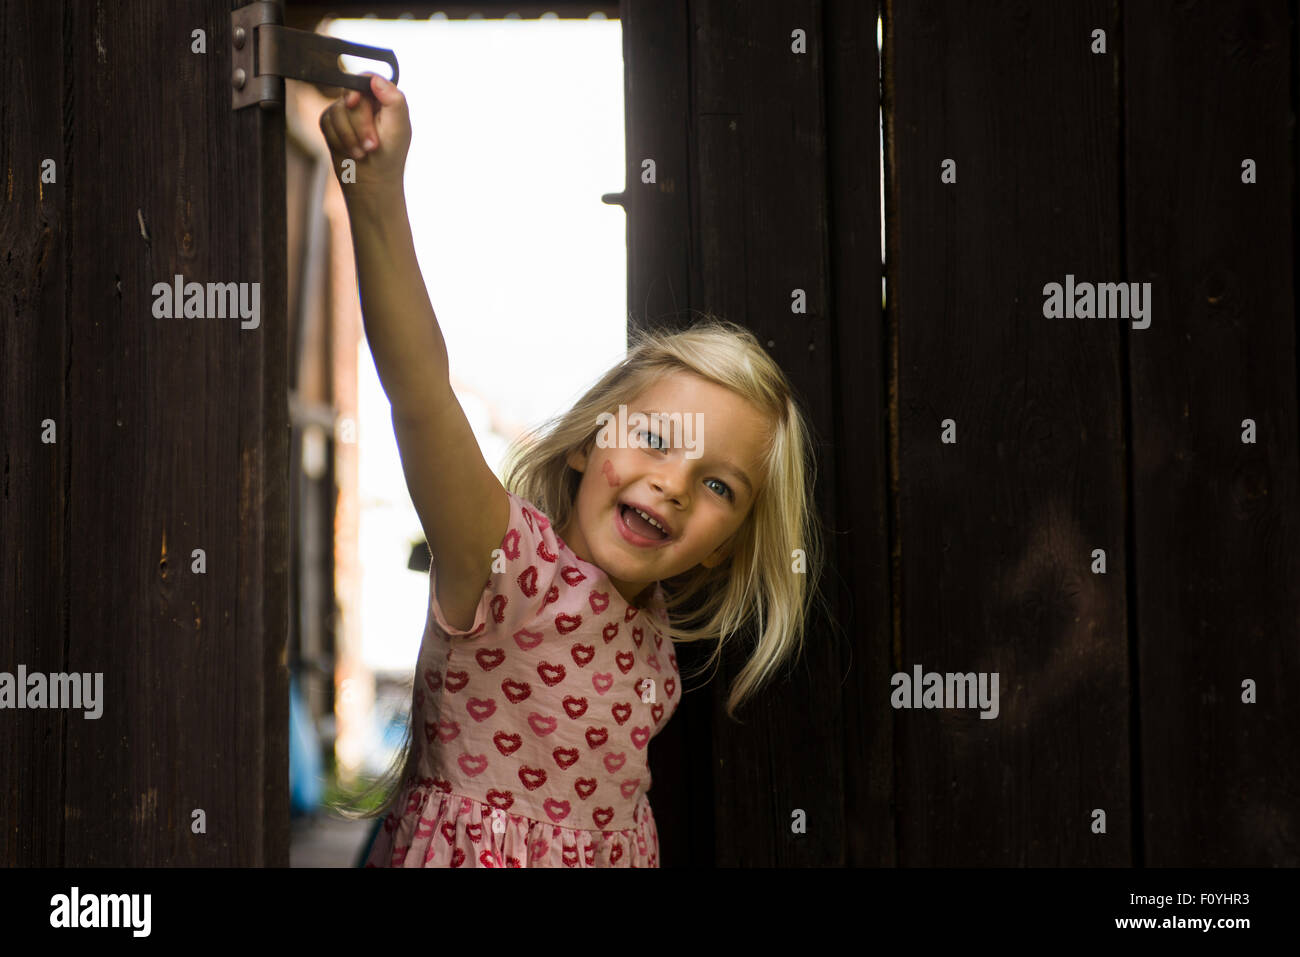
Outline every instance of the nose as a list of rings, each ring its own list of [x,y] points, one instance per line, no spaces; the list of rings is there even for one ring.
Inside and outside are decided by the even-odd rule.
[[[689,466],[684,464],[679,457],[675,457],[671,460],[663,463],[654,477],[650,481],[651,487],[668,499],[680,506],[684,504],[684,499],[688,497],[685,491]]]

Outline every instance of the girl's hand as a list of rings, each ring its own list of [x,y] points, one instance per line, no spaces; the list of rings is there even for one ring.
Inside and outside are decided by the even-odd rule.
[[[340,182],[345,198],[351,199],[353,194],[402,193],[404,166],[411,138],[408,107],[404,95],[395,85],[373,73],[366,73],[370,78],[370,94],[351,89],[329,106],[320,116],[320,127],[330,149],[334,171]],[[345,177],[343,166],[347,159],[355,160],[355,170]]]

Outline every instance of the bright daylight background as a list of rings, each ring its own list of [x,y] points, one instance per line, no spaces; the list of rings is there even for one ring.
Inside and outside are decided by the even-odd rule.
[[[404,181],[418,261],[447,346],[454,388],[489,464],[500,478],[507,444],[520,429],[534,426],[567,407],[603,372],[626,355],[626,216],[621,207],[602,204],[601,194],[625,188],[622,34],[617,20],[450,20],[437,14],[432,20],[336,20],[325,31],[353,42],[392,49],[400,66],[399,85],[408,99],[413,133]],[[406,568],[412,545],[424,537],[405,485],[386,398],[364,338],[358,349],[363,659],[373,672],[411,674],[415,665],[428,608],[428,575]],[[385,64],[344,56],[345,70],[389,74]]]

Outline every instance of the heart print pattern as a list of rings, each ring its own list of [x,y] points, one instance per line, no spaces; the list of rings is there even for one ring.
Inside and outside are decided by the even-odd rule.
[[[368,855],[367,866],[432,867],[568,866],[659,867],[657,833],[647,794],[650,788],[649,742],[668,723],[680,699],[680,678],[668,631],[662,585],[643,609],[628,604],[601,569],[577,557],[555,532],[548,517],[529,502],[510,492],[510,521],[499,550],[506,570],[489,576],[470,629],[449,626],[436,597],[436,565],[430,571],[428,616],[418,659],[413,700],[420,753],[415,774],[404,785]]]

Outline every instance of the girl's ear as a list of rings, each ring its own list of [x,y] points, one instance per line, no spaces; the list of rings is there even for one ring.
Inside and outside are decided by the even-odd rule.
[[[582,449],[575,449],[570,451],[566,458],[566,463],[577,472],[585,472],[587,465],[590,448],[590,442]]]

